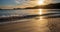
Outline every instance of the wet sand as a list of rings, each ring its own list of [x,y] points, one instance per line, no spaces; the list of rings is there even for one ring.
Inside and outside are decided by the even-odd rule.
[[[60,18],[51,18],[49,19],[48,20],[48,26],[51,31],[52,32],[60,32]]]
[[[43,19],[39,20],[41,19],[36,19],[27,21],[14,23],[4,24],[0,24],[0,32],[60,32],[60,18],[49,18],[47,19]]]

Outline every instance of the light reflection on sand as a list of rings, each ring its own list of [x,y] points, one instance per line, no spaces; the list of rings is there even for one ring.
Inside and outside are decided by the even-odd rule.
[[[47,27],[48,25],[48,19],[43,19],[45,18],[41,16],[39,20],[38,18],[37,22],[40,23],[36,25],[40,25],[38,27],[40,28],[38,30],[41,32],[50,32],[49,28]]]
[[[39,24],[36,25],[40,25],[38,27],[40,28],[38,30],[41,32],[50,32],[49,28],[47,27],[48,25],[48,19],[44,19],[44,16],[37,17],[40,19],[37,20]],[[40,12],[38,12],[40,15],[48,13],[48,11],[47,10],[39,9],[37,10]]]

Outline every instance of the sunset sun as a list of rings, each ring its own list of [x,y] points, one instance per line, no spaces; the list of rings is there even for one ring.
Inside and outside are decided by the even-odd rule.
[[[44,1],[46,0],[38,0],[38,5],[44,5]]]

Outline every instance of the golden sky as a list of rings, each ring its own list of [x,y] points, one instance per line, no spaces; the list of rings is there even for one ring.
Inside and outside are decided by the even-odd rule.
[[[48,4],[52,2],[52,0],[14,0],[14,3],[12,2],[13,4],[12,5],[5,5],[5,6],[3,5],[3,6],[0,6],[0,8],[5,8],[5,9],[12,9],[12,8],[25,8],[25,7],[33,7],[33,6],[41,5],[41,3],[40,2],[43,2],[44,4]],[[7,4],[8,4],[9,2]],[[12,1],[12,0],[11,0]],[[14,4],[14,5],[13,5]]]

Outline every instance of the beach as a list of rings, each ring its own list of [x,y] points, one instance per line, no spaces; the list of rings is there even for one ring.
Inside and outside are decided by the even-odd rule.
[[[13,10],[13,12],[12,12],[11,11],[9,12],[9,9],[8,12],[6,11],[6,12],[4,12],[5,10],[2,10],[2,12],[1,13],[0,16],[1,18],[0,18],[0,32],[60,32],[60,10],[56,9],[55,10],[53,9],[53,10],[45,10],[45,9],[44,10],[22,10],[23,12],[20,13],[16,13],[19,12],[20,10],[17,10],[17,12],[15,12],[15,10]],[[11,17],[11,14],[12,16],[18,15],[17,17]],[[20,14],[25,16],[20,17]],[[44,13],[42,15],[40,15],[41,13],[40,12]],[[27,12],[24,12],[24,11],[27,11]],[[27,13],[28,11],[29,13]],[[9,17],[7,17],[8,15]],[[3,19],[2,16],[3,16]],[[39,12],[39,11],[41,11]],[[28,14],[30,14],[28,15]],[[4,18],[4,17],[6,17]],[[54,10],[54,11],[53,10]],[[55,11],[56,10],[56,11]],[[30,11],[30,12],[29,11]],[[9,12],[9,13],[8,12]],[[23,13],[24,13],[24,14]],[[39,14],[39,15],[38,14]],[[4,16],[3,15],[4,15]],[[18,16],[19,16],[19,17]],[[2,19],[2,20],[1,20]]]
[[[50,19],[45,19],[41,20],[37,19],[38,20],[34,19],[36,20],[31,20],[23,22],[12,23],[4,24],[0,25],[0,32],[60,32],[59,28],[60,30],[60,18],[48,18]]]

